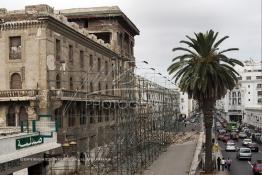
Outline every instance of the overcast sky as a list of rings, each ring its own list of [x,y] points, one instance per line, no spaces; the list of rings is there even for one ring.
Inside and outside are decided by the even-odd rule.
[[[37,4],[48,4],[56,9],[75,8],[81,7],[108,6],[116,5],[120,7],[123,12],[127,15],[140,30],[140,35],[136,36],[135,51],[135,55],[138,61],[145,60],[149,62],[149,67],[154,67],[159,72],[166,74],[166,68],[171,64],[171,59],[175,56],[171,49],[175,47],[180,46],[179,41],[185,39],[185,35],[191,35],[195,32],[203,32],[207,30],[212,29],[219,32],[221,37],[227,35],[231,37],[223,43],[222,48],[237,47],[241,50],[229,56],[241,59],[253,58],[261,61],[261,0],[73,0],[24,0],[12,1],[0,0],[1,7],[6,8],[9,10],[24,9],[24,5]]]

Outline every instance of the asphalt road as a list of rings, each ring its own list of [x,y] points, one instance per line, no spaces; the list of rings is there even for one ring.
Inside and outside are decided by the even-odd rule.
[[[252,162],[254,162],[259,159],[260,161],[262,158],[262,146],[261,144],[257,144],[259,145],[259,152],[252,152],[252,159],[251,161],[245,160],[237,160],[236,157],[236,152],[226,152],[225,149],[225,144],[221,141],[219,141],[219,144],[221,148],[223,157],[226,159],[229,157],[232,161],[231,170],[229,174],[232,175],[253,175],[252,168]],[[235,140],[236,145],[239,147],[243,147],[242,144],[242,139],[238,139],[240,140],[237,142]]]

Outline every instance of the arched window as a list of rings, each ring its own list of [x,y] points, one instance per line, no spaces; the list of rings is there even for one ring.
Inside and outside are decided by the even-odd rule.
[[[6,122],[7,126],[16,126],[16,122],[15,111],[15,107],[14,106],[10,106],[8,110],[8,113],[6,117]]]
[[[16,73],[15,73],[11,75],[10,88],[11,89],[22,89],[22,82],[20,74]]]
[[[73,90],[73,79],[74,78],[70,77],[69,82],[70,90]]]
[[[241,97],[241,93],[239,91],[238,93],[238,97]]]
[[[28,118],[28,114],[25,107],[23,106],[20,107],[19,118],[19,124],[20,126],[23,121],[23,126],[27,126],[28,122],[27,124]]]
[[[56,89],[60,89],[61,87],[61,79],[59,74],[57,74],[56,77]]]

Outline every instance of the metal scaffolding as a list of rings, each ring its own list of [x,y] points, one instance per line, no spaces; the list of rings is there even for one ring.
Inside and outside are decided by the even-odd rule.
[[[111,89],[106,89],[106,91],[114,91],[114,94],[120,94],[120,96],[114,95],[101,94],[97,91],[96,93],[85,91],[76,91],[69,94],[72,98],[67,98],[66,102],[62,107],[64,112],[75,106],[79,106],[85,110],[83,113],[88,121],[86,125],[90,130],[85,131],[87,136],[91,136],[88,140],[88,144],[79,146],[85,147],[87,154],[81,161],[72,167],[67,167],[78,169],[74,172],[78,174],[97,175],[102,175],[106,174],[115,175],[125,175],[142,174],[145,169],[164,151],[171,142],[171,135],[177,131],[177,120],[179,112],[179,93],[173,90],[161,86],[140,76],[133,74],[131,70],[115,82],[115,87]],[[107,113],[103,108],[96,108],[91,104],[95,101],[99,101],[100,104],[109,105]],[[97,138],[92,141],[92,128],[97,128]],[[75,156],[81,158],[78,144]],[[87,84],[96,80],[88,78],[83,82]],[[63,90],[57,94],[58,90],[52,90],[55,91],[54,96],[58,94],[63,98]],[[100,119],[105,121],[103,127],[98,127]],[[77,140],[79,132],[75,132],[73,139]],[[52,77],[54,72],[49,72],[49,76]],[[91,107],[95,114],[90,114]],[[49,78],[50,83],[55,79]],[[72,151],[68,155],[72,157]],[[57,170],[53,167],[53,173]],[[99,80],[102,82],[107,80]],[[91,119],[95,121],[91,123]],[[81,71],[79,74],[83,74]]]

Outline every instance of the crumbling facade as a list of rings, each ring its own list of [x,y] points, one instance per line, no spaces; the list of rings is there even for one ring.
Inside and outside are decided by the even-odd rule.
[[[153,161],[167,141],[165,132],[171,132],[174,128],[173,120],[178,110],[178,93],[167,89],[134,74],[135,65],[134,48],[135,41],[134,37],[139,34],[139,30],[117,6],[107,7],[60,10],[56,11],[47,5],[37,5],[33,6],[26,6],[24,10],[9,11],[0,8],[0,65],[2,65],[0,72],[0,127],[27,127],[30,131],[32,121],[38,120],[39,115],[51,115],[53,120],[59,124],[57,136],[58,143],[62,143],[64,154],[81,158],[81,166],[76,162],[73,168],[68,165],[62,165],[57,162],[50,162],[50,168],[51,174],[62,174],[66,171],[76,171],[86,174],[133,174],[144,169]],[[57,166],[64,166],[64,169],[56,169]]]

